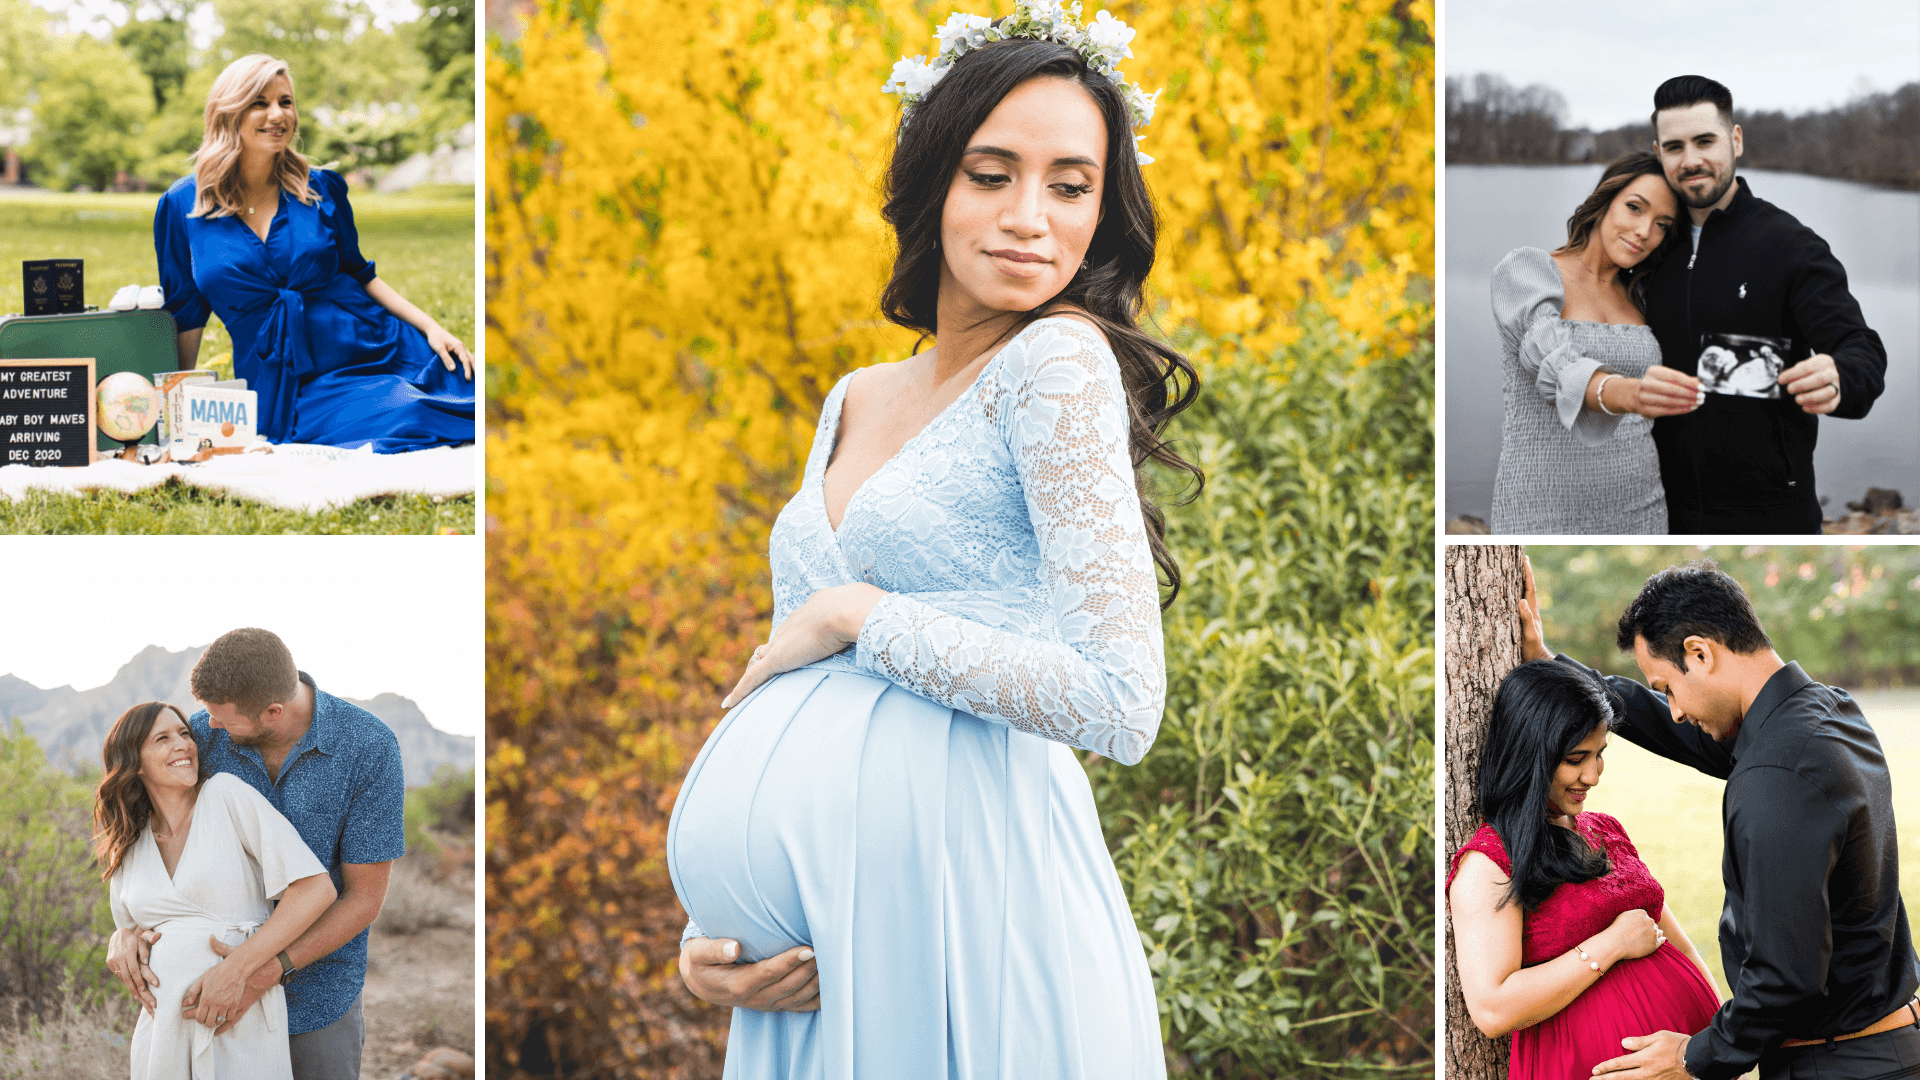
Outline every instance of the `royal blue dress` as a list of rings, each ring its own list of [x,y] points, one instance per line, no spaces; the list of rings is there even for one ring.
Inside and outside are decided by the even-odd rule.
[[[366,291],[376,266],[361,255],[344,178],[334,171],[314,169],[308,181],[320,200],[309,206],[283,192],[264,243],[239,216],[189,218],[197,194],[194,177],[180,179],[160,200],[154,222],[155,248],[167,306],[181,332],[204,326],[211,312],[219,315],[234,343],[234,373],[258,393],[258,431],[270,441],[356,447],[370,444],[376,452],[389,453],[474,441],[474,383],[460,370],[448,372],[422,333],[380,306]]]
[[[828,520],[821,483],[838,431],[846,378],[827,397],[799,492],[780,514],[770,537],[776,626],[819,589],[862,580],[886,590],[848,651],[773,678],[732,709],[709,738],[680,789],[667,840],[667,862],[693,934],[738,940],[749,962],[804,943],[816,950],[820,1008],[815,1012],[733,1011],[724,1069],[726,1080],[865,1080],[886,1077],[991,1077],[1043,1080],[1164,1080],[1165,1068],[1153,982],[1138,928],[1106,845],[1079,749],[1133,765],[1148,751],[1161,717],[1166,688],[1157,587],[1129,451],[1129,417],[1117,361],[1097,332],[1067,318],[1039,319],[990,359],[971,387],[856,490],[836,531]]]

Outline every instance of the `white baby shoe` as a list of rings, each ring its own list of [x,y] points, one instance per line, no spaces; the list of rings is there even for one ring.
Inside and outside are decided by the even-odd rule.
[[[138,307],[143,310],[153,310],[163,308],[165,303],[163,289],[157,285],[151,285],[140,289],[138,297]]]
[[[140,287],[136,285],[128,285],[119,289],[114,295],[108,304],[110,310],[119,311],[128,311],[135,310],[138,305],[140,293]]]

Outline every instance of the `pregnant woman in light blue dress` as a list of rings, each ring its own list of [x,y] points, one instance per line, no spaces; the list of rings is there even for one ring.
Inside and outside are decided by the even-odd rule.
[[[972,46],[957,20],[947,25],[963,48],[935,85],[900,79],[911,110],[893,159],[885,211],[901,247],[882,305],[896,322],[939,336],[933,350],[845,376],[827,395],[800,489],[771,532],[775,629],[725,703],[732,706],[685,778],[668,832],[667,861],[691,923],[686,934],[738,941],[743,964],[810,946],[817,965],[817,1011],[734,1010],[724,1071],[728,1078],[1032,1077],[1053,1080],[1164,1077],[1159,1015],[1140,937],[1102,834],[1081,751],[1133,765],[1152,745],[1166,695],[1156,563],[1177,583],[1157,512],[1142,496],[1135,465],[1151,456],[1188,471],[1157,434],[1197,393],[1190,364],[1135,328],[1141,284],[1151,266],[1156,225],[1131,136],[1143,98],[1074,46],[1022,37]]]

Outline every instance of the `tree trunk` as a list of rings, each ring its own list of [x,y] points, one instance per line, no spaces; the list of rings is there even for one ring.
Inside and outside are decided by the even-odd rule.
[[[1449,856],[1467,842],[1482,822],[1477,805],[1478,770],[1495,691],[1501,679],[1521,662],[1517,609],[1525,588],[1521,551],[1516,545],[1451,545],[1445,548],[1445,774],[1446,846]],[[1454,963],[1445,968],[1447,1033],[1446,1076],[1451,1080],[1506,1080],[1509,1038],[1489,1040],[1474,1027],[1465,1008]],[[1447,956],[1455,955],[1452,928],[1447,918]]]

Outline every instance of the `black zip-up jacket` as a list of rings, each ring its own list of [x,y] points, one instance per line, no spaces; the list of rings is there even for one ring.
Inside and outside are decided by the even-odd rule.
[[[1709,215],[1694,251],[1687,240],[1654,271],[1646,291],[1646,318],[1660,345],[1663,365],[1695,375],[1705,333],[1729,333],[1791,338],[1790,365],[1820,352],[1833,356],[1841,381],[1841,399],[1834,418],[1862,419],[1883,390],[1887,356],[1881,339],[1867,324],[1849,291],[1844,269],[1818,235],[1777,207],[1753,195],[1744,177],[1736,177],[1737,191],[1730,205]],[[1713,394],[1693,413],[1656,419],[1653,430],[1672,534],[1819,533],[1822,519],[1812,466],[1819,421],[1784,394],[1773,400]],[[1691,230],[1685,217],[1675,227]]]

